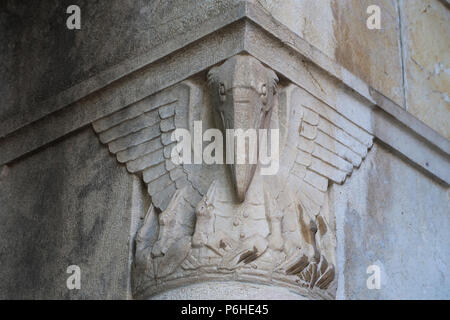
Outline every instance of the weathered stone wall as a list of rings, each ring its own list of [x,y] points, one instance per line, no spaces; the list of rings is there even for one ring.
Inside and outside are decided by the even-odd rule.
[[[201,23],[224,12],[235,4],[237,0],[216,0],[212,1],[180,0],[163,1],[105,0],[92,2],[87,0],[71,1],[44,1],[34,2],[13,0],[0,3],[0,33],[2,37],[0,44],[0,74],[4,75],[1,80],[0,93],[3,98],[0,113],[0,121],[9,120],[25,112],[33,113],[38,105],[50,97],[114,66],[121,62],[146,54],[157,46],[176,36],[186,32],[195,31]],[[72,4],[77,4],[81,9],[81,30],[68,30],[66,26],[66,8]]]
[[[437,1],[408,1],[402,0],[401,5],[402,31],[403,53],[405,85],[405,99],[406,107],[409,112],[446,137],[450,139],[450,57],[449,53],[450,35],[450,5],[447,0]]]
[[[414,115],[449,139],[450,106],[449,93],[450,83],[450,58],[448,54],[450,11],[444,1],[432,0],[319,0],[289,1],[266,0],[253,0],[264,6],[273,16],[316,47]],[[378,5],[381,9],[381,30],[369,30],[366,26],[367,15],[366,10],[369,5]]]
[[[0,298],[100,298],[128,298],[132,242],[138,219],[148,206],[139,178],[131,175],[99,141],[90,127],[85,127],[0,168]],[[47,99],[98,75],[93,82],[69,92],[84,97],[91,86],[100,89],[104,81],[111,81],[133,72],[129,66],[138,69],[141,57],[156,52],[152,59],[179,48],[169,46],[166,51],[157,49],[171,39],[192,34],[201,35],[201,27],[233,9],[242,0],[98,1],[8,1],[0,3],[0,93],[2,97],[0,121],[15,129],[56,110],[53,105],[67,103],[71,97],[44,104]],[[396,152],[377,140],[368,157],[343,186],[331,185],[330,210],[336,215],[338,299],[450,298],[449,265],[449,190]],[[450,57],[448,53],[450,14],[448,2],[441,0],[248,0],[264,9],[291,30],[394,102],[445,137],[450,139],[450,73]],[[352,96],[353,92],[342,87],[313,68],[304,71],[300,65],[293,69],[309,76],[298,77],[310,88],[317,85],[323,101],[334,105],[337,111],[372,128],[375,136],[383,130],[384,137],[405,129],[400,125],[391,131],[388,126],[393,118],[380,124],[372,117],[371,108]],[[82,8],[82,29],[74,31],[66,29],[66,6],[75,3]],[[82,290],[68,291],[66,267],[72,264],[80,265],[82,274]],[[366,268],[373,263],[383,269],[381,290],[368,290]],[[366,7],[372,4],[381,6],[381,30],[368,30]],[[44,128],[60,133],[50,125],[70,112],[53,113]],[[104,96],[98,104],[89,105],[101,109],[109,101]],[[417,146],[429,142],[415,136],[406,142],[417,138]],[[190,60],[179,52],[171,58]],[[94,111],[78,109],[77,117]],[[0,140],[19,141],[14,134]],[[81,102],[95,101],[95,93]],[[416,144],[403,148],[411,153]],[[433,174],[445,172],[445,168],[439,167]],[[113,102],[128,100],[119,95]],[[227,37],[219,34],[215,43]],[[442,146],[435,154],[446,153]],[[118,81],[109,93],[122,84]]]
[[[3,169],[0,178],[0,235],[0,299],[124,299],[128,296],[130,235],[133,177],[126,172],[100,143],[91,128],[86,128],[32,155],[18,161]],[[81,269],[81,290],[67,290],[66,281],[70,274],[65,272],[69,265],[78,265]]]
[[[337,234],[337,265],[339,276],[338,299],[450,299],[450,279],[447,275],[450,262],[450,254],[448,247],[450,240],[449,227],[450,191],[429,178],[380,144],[375,144],[360,167],[343,186],[333,185],[330,200],[332,210],[336,214]],[[365,273],[370,264],[380,266],[381,276],[381,289],[368,290],[366,282],[372,272]]]
[[[0,119],[7,119],[32,108],[47,98],[119,63],[144,54],[164,41],[189,30],[233,7],[240,0],[190,1],[101,1],[94,3],[81,0],[76,2],[82,9],[82,29],[77,31],[68,30],[65,26],[67,15],[64,10],[74,1],[48,1],[30,4],[26,1],[4,1],[0,6],[1,24],[0,29],[6,40],[1,42],[1,55],[0,72],[6,76],[0,90],[4,100],[0,114]],[[446,124],[450,122],[449,109],[450,63],[448,54],[450,11],[443,0],[319,0],[250,0],[265,7],[273,16],[309,42],[437,131],[449,139],[450,133]],[[366,29],[367,7],[373,4],[381,7],[381,30],[370,30]]]

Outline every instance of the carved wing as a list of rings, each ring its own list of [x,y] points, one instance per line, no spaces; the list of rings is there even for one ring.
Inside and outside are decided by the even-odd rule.
[[[185,194],[186,200],[193,206],[187,209],[192,212],[195,205],[201,199],[202,195],[198,190],[204,190],[204,186],[195,186],[188,178],[190,171],[182,165],[174,165],[170,159],[172,149],[177,143],[171,140],[171,133],[177,128],[189,129],[190,123],[190,111],[195,103],[199,103],[195,90],[200,90],[190,82],[186,81],[144,99],[93,123],[93,127],[102,142],[108,145],[110,152],[114,154],[119,162],[125,164],[128,172],[140,175],[146,184],[154,206],[164,211],[177,190],[186,187]]]
[[[311,216],[318,215],[326,199],[326,192],[330,181],[341,185],[352,172],[354,168],[359,166],[373,143],[373,137],[367,132],[340,114],[336,110],[314,97],[304,90],[292,84],[281,93],[279,116],[281,135],[285,137],[285,149],[281,154],[286,156],[281,159],[281,173],[290,188],[295,191],[302,204]]]

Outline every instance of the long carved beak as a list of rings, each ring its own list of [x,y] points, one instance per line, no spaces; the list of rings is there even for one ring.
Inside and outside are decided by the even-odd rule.
[[[234,129],[236,134],[236,129],[242,129],[245,133],[249,128],[255,131],[249,134],[254,134],[257,140],[250,146],[251,139],[247,139],[244,134],[239,138],[235,136],[234,141],[234,163],[230,165],[232,181],[235,188],[237,198],[240,202],[244,201],[248,189],[255,173],[258,153],[257,142],[258,133],[261,123],[261,113],[258,105],[258,95],[252,89],[244,88],[233,88],[231,94],[230,100],[224,111],[224,127],[227,129]],[[238,149],[238,139],[245,140],[245,149]],[[238,158],[244,156],[245,164],[238,163]],[[249,163],[249,159],[257,159],[253,163]],[[244,151],[245,155],[242,154]]]

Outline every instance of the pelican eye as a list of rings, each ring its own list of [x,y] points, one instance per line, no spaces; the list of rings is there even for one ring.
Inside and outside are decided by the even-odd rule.
[[[267,94],[267,88],[266,84],[263,84],[261,87],[261,94],[264,96],[268,95]]]
[[[225,95],[225,87],[223,83],[222,82],[219,86],[219,93],[221,96]]]

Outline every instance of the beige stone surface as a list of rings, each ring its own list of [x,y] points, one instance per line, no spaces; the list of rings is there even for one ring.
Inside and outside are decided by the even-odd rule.
[[[441,1],[435,0],[420,1],[416,0],[375,0],[321,0],[317,1],[309,0],[254,0],[253,2],[260,5],[284,25],[366,82],[442,135],[449,139],[450,107],[450,57],[449,53],[450,35],[449,28],[450,12]],[[381,9],[381,30],[369,30],[366,26],[367,15],[366,10],[369,5],[378,5]]]
[[[403,90],[399,26],[396,1],[390,0],[351,0],[339,1],[335,0],[332,4],[334,15],[334,32],[336,40],[335,59],[346,68],[401,106],[403,106]],[[365,12],[370,5],[378,5],[381,10],[381,30],[369,30],[366,25],[366,21],[369,15]]]
[[[450,190],[424,175],[414,167],[380,144],[375,144],[366,159],[343,186],[333,185],[330,189],[330,209],[336,215],[337,235],[337,256],[338,282],[337,299],[450,299],[450,279],[449,275],[450,253],[448,249],[450,221],[449,217],[450,207]],[[370,290],[367,286],[367,280],[370,275],[366,270],[371,264],[380,267],[380,290]]]
[[[402,15],[406,86],[406,94],[407,110],[419,119],[446,137],[450,139],[450,92],[450,56],[449,52],[450,42],[450,12],[441,2],[434,0],[421,1],[400,1]]]
[[[332,4],[332,0],[306,0],[302,1],[296,0],[253,0],[253,3],[261,5],[276,19],[281,22],[294,32],[309,42],[329,56],[333,58],[336,45],[332,21],[334,20]]]
[[[403,84],[402,75],[399,25],[396,1],[392,0],[306,0],[302,1],[296,0],[281,1],[277,0],[255,0],[254,2],[260,4],[278,20],[323,52],[398,104],[403,106]],[[366,10],[369,5],[378,5],[381,9],[381,30],[369,30],[366,26],[366,21],[368,17]]]

